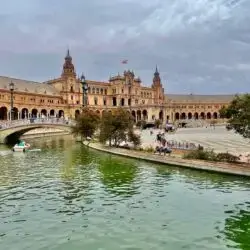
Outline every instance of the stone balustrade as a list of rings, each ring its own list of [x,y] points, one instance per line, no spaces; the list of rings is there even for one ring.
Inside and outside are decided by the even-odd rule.
[[[4,121],[0,121],[0,130],[2,130],[10,128],[22,126],[32,124],[39,124],[58,125],[64,125],[69,126],[74,125],[75,121],[72,120],[68,120],[60,118],[37,118],[35,119],[24,119],[20,120]]]

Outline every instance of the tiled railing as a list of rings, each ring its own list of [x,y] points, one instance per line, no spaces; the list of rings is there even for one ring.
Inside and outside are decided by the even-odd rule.
[[[14,127],[22,126],[26,125],[39,124],[60,125],[66,125],[70,126],[74,124],[74,121],[72,120],[67,120],[60,118],[40,118],[32,119],[33,118],[29,119],[16,120],[8,121],[0,121],[0,130],[1,130]]]

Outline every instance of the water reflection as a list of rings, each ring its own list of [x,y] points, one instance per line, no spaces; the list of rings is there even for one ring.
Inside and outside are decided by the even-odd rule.
[[[228,215],[229,213],[230,215],[225,221],[225,227],[223,233],[228,240],[235,243],[238,248],[242,250],[249,250],[250,248],[250,202],[246,202],[245,204],[237,204],[234,209],[235,210],[228,210],[224,212]],[[231,247],[235,246],[235,244],[232,244]]]
[[[45,242],[44,249],[93,249],[157,249],[161,250],[170,249],[226,249],[231,248],[244,250],[249,249],[250,229],[250,203],[245,201],[250,200],[249,181],[241,178],[195,171],[174,167],[167,167],[105,154],[87,148],[69,139],[59,138],[45,138],[31,141],[32,147],[41,148],[42,152],[28,152],[24,154],[11,154],[7,156],[1,157],[0,186],[0,220],[4,222],[4,227],[0,227],[0,235],[6,249],[35,249],[38,240]],[[70,231],[72,240],[66,240],[68,245],[64,245],[63,241]],[[17,242],[13,242],[13,237],[17,237]],[[30,237],[24,235],[29,232]],[[63,243],[58,246],[58,241]]]
[[[112,193],[116,195],[128,197],[132,196],[137,193],[138,186],[134,183],[137,176],[138,170],[135,162],[133,161],[122,159],[118,159],[111,156],[107,156],[107,157],[100,159],[98,169],[100,173],[100,179],[107,191]]]

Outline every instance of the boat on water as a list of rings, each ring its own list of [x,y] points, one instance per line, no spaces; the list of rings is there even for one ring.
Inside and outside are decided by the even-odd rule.
[[[22,140],[20,141],[16,144],[14,146],[12,150],[14,152],[24,152],[28,149],[30,148],[30,144],[27,143]]]

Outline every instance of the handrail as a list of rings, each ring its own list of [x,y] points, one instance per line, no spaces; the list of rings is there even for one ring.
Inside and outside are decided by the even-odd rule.
[[[5,122],[0,121],[0,130],[16,127],[27,125],[43,124],[54,125],[64,125],[69,126],[74,125],[75,121],[71,120],[67,120],[62,118],[33,118],[29,119],[16,120],[8,121],[3,121]]]

